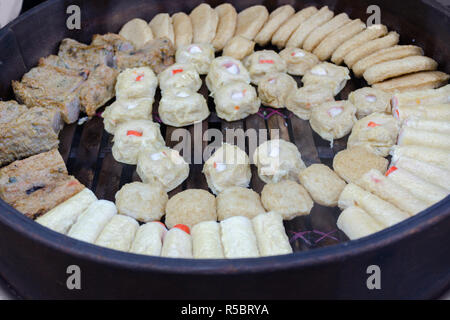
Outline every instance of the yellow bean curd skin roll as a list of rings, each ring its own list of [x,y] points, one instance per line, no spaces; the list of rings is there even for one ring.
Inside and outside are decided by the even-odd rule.
[[[352,206],[342,211],[338,218],[337,223],[338,228],[346,234],[348,238],[352,240],[361,238],[377,232],[385,228],[380,224],[366,212],[360,208]]]
[[[397,93],[393,95],[391,102],[392,107],[402,106],[423,106],[443,104],[450,104],[450,85],[447,85],[438,89],[430,89],[413,92]]]
[[[435,120],[450,121],[450,109],[448,104],[440,104],[442,105],[414,106],[397,106],[392,108],[392,113],[395,118],[401,121],[404,121],[410,118],[414,118],[428,120]]]
[[[129,251],[135,236],[135,234],[139,226],[138,222],[132,218],[122,215],[115,215],[109,222],[102,231],[94,244],[116,250],[128,252]]]
[[[264,6],[260,5],[256,5],[245,9],[238,14],[237,18],[237,22],[235,35],[239,35],[244,37],[250,40],[253,40],[261,29],[267,20],[269,16],[268,9]]]
[[[222,243],[224,250],[224,254],[226,258],[244,258],[259,257],[260,255],[258,248],[256,236],[251,222],[248,218],[240,216],[234,216],[220,222]]]
[[[184,231],[176,227],[174,227],[168,231],[164,239],[161,255],[162,257],[181,258],[193,258],[192,245],[192,239],[191,235]]]
[[[404,121],[403,124],[404,127],[412,128],[413,129],[429,131],[449,135],[450,133],[450,122],[448,121],[430,120],[425,119],[409,118]],[[449,107],[450,109],[450,104]]]
[[[270,212],[268,213],[264,213],[257,216],[252,219],[253,228],[255,232],[259,250],[261,256],[269,256],[287,254],[292,253],[292,249],[290,245],[289,240],[284,228],[282,215],[274,212]]]
[[[133,242],[131,247],[130,252],[138,254],[148,255],[155,256],[160,256],[162,248],[164,238],[167,231],[166,227],[158,221],[153,221],[145,224],[141,225],[137,231]]]
[[[433,148],[413,145],[414,146],[400,146],[396,145],[391,149],[390,154],[392,157],[392,162],[395,163],[401,158],[404,157],[415,159],[419,161],[428,163],[442,168],[450,171],[450,152],[440,149]]]
[[[408,127],[403,127],[400,131],[398,139],[398,145],[402,146],[409,145],[420,145],[425,146],[432,147],[445,150],[450,151],[450,141],[447,134],[439,133],[435,132],[416,129]]]
[[[195,225],[192,229],[193,253],[193,258],[204,259],[220,259],[224,258],[223,248],[222,246],[220,225],[215,221],[205,221]]]

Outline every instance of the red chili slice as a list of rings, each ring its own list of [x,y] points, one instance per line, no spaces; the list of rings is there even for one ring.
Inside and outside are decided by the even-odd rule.
[[[392,166],[385,174],[385,176],[389,176],[389,174],[390,174],[398,169],[396,166]]]
[[[183,224],[178,224],[176,225],[172,228],[177,228],[187,233],[188,234],[190,234],[190,228],[187,226]]]
[[[176,69],[172,70],[172,72],[173,76],[174,75],[178,73],[180,73],[184,71],[183,69]]]
[[[135,79],[137,82],[142,80],[144,76],[145,75],[140,74],[142,75],[138,75]]]
[[[133,135],[134,136],[141,137],[143,135],[142,132],[137,131],[133,130],[128,130],[127,132],[127,136]]]
[[[259,63],[264,64],[274,64],[274,60],[259,60]]]
[[[380,125],[374,122],[370,121],[367,126],[369,127],[373,127],[380,126]]]

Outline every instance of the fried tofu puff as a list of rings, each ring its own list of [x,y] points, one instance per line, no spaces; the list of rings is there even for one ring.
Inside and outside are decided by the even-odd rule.
[[[266,213],[261,201],[261,199],[259,194],[252,190],[244,187],[235,186],[227,188],[217,196],[217,213],[219,221],[221,221],[233,216],[244,216],[250,219],[262,213]]]
[[[113,140],[114,143],[112,149],[113,156],[116,161],[133,165],[137,164],[138,155],[142,149],[158,149],[165,145],[165,142],[161,134],[159,124],[153,122],[149,120],[130,120],[119,124],[116,128]]]
[[[253,53],[255,44],[254,42],[244,37],[240,36],[235,36],[229,40],[223,49],[223,55],[231,57],[236,59],[241,60]]]
[[[140,182],[131,182],[133,183],[126,184],[115,194],[115,202],[119,213],[133,218],[139,221],[144,222],[159,220],[164,214],[166,205],[168,201],[168,196],[162,184],[158,182],[153,182],[152,184],[148,184]]]
[[[251,83],[250,82],[250,76],[247,70],[241,62],[231,57],[224,56],[214,59],[211,64],[209,72],[205,80],[207,86],[210,92],[214,95],[217,90],[222,86],[230,82],[241,81],[247,84]]]
[[[289,75],[285,73],[276,73],[272,74],[268,74],[259,81],[258,88],[258,94],[262,104],[268,106],[275,108],[285,108],[288,95],[293,91],[297,90],[297,84],[295,80]]]
[[[293,143],[280,139],[276,139],[272,140],[269,140],[261,144],[255,151],[253,155],[253,160],[258,169],[258,174],[262,181],[269,183],[276,183],[283,180],[287,180],[298,181],[298,175],[300,171],[306,168],[299,151]]]
[[[298,117],[304,120],[309,120],[311,115],[311,110],[315,107],[325,102],[334,101],[334,96],[332,91],[329,87],[323,86],[317,84],[313,84],[299,88],[291,92],[288,96],[286,100],[286,108],[292,112]]]
[[[193,33],[193,43],[211,43],[216,36],[216,32],[219,21],[219,17],[217,12],[208,4],[202,3],[192,10],[189,16],[191,20]]]
[[[254,87],[242,81],[237,81],[235,82],[231,82],[219,87],[214,96],[214,100],[218,117],[230,122],[243,119],[250,115],[258,112],[261,102]]]
[[[176,63],[166,69],[158,75],[159,82],[161,91],[164,91],[168,89],[179,88],[185,88],[189,89],[193,91],[198,91],[202,84],[199,74],[193,64],[187,64]]]
[[[152,99],[141,98],[143,99],[134,99],[130,100],[126,99],[121,99],[117,100],[106,108],[102,114],[104,121],[104,126],[106,131],[111,134],[114,134],[117,127],[120,124],[130,120],[152,120]]]
[[[237,17],[237,22],[235,35],[240,35],[250,40],[253,40],[261,29],[269,17],[269,13],[266,7],[262,5],[254,5],[256,6],[249,7],[240,12]]]
[[[153,34],[151,29],[147,22],[141,19],[136,18],[129,21],[122,27],[119,33],[124,38],[132,43],[137,50],[141,49],[147,41],[153,40]]]
[[[185,161],[178,151],[166,147],[164,147],[158,150],[144,150],[139,154],[137,166],[137,173],[143,182],[151,184],[155,181],[159,181],[164,187],[167,192],[171,191],[178,186],[185,180],[186,180],[189,174],[189,166]]]
[[[144,98],[151,99],[153,104],[156,89],[158,85],[158,80],[152,69],[148,67],[140,67],[138,68],[130,68],[125,70],[118,75],[116,84],[115,89],[116,95],[116,99],[135,99]]]
[[[365,148],[369,151],[375,154],[383,157],[387,157],[392,146],[396,144],[400,127],[398,122],[391,115],[382,113],[372,113],[372,114],[357,121],[354,126],[348,140],[347,147],[352,148],[356,146],[361,146]]]
[[[210,64],[214,59],[214,49],[212,45],[207,43],[194,43],[189,45],[179,47],[176,52],[175,57],[176,63],[189,64],[193,64],[199,74],[202,75],[209,73]]]
[[[154,36],[154,38],[168,38],[174,45],[175,41],[174,30],[173,31],[172,18],[166,13],[160,13],[153,17],[153,18],[149,23],[149,27],[150,27]]]
[[[375,169],[383,173],[387,172],[388,160],[382,157],[370,152],[363,147],[358,146],[351,149],[344,150],[337,153],[333,160],[333,169],[338,175],[348,183],[353,183],[359,180],[362,175],[372,169]]]
[[[365,87],[356,90],[350,93],[348,98],[351,103],[357,108],[356,115],[358,119],[360,119],[369,115],[376,112],[383,113],[390,113],[391,111],[390,101],[392,94],[376,89],[369,87]]]
[[[170,198],[166,206],[166,214],[165,221],[168,228],[171,228],[178,224],[184,224],[191,228],[198,223],[205,221],[217,221],[216,202],[214,195],[202,189],[188,189],[177,194]]]
[[[222,50],[230,39],[234,36],[235,31],[237,22],[237,14],[236,10],[234,6],[228,3],[224,3],[213,9],[217,12],[219,19],[215,37],[212,43],[216,51]]]
[[[345,67],[335,65],[331,63],[325,62],[316,65],[305,73],[304,78],[303,76],[302,81],[305,86],[313,84],[318,84],[324,86],[329,86],[333,91],[334,95],[337,95],[345,86],[347,82],[350,78],[349,73],[349,69]]]
[[[308,192],[314,201],[321,205],[329,207],[333,207],[337,206],[339,197],[346,184],[335,172],[325,165],[321,164],[314,164],[300,172],[299,177],[300,182]]]
[[[294,75],[303,75],[309,70],[321,61],[313,54],[304,50],[298,48],[292,47],[288,47],[283,49],[279,54],[282,59],[286,62],[287,66],[287,73]]]
[[[268,212],[275,212],[281,215],[284,220],[291,220],[298,216],[309,214],[314,204],[310,196],[304,187],[293,181],[285,180],[277,183],[269,183],[264,186],[261,194],[261,198],[263,205]]]
[[[177,12],[172,17],[172,21],[175,39],[175,43],[174,44],[177,49],[183,46],[189,45],[192,43],[193,35],[192,25],[190,17],[186,14],[182,12]]]
[[[256,36],[255,41],[257,43],[261,46],[267,45],[271,40],[274,34],[290,17],[294,15],[295,9],[290,5],[286,5],[279,7],[272,12],[271,12],[267,21],[263,27]]]
[[[325,140],[332,142],[335,139],[339,139],[347,135],[352,129],[357,120],[355,115],[356,111],[356,107],[348,101],[333,101],[331,102],[326,102],[314,108],[311,113],[310,124],[313,130]]]
[[[159,116],[164,124],[176,127],[181,127],[200,122],[206,119],[210,114],[205,98],[200,94],[191,90],[183,88],[171,89],[164,91],[159,106]]]
[[[237,146],[225,143],[204,163],[203,171],[202,171],[206,178],[209,187],[214,194],[218,194],[229,187],[235,186],[248,187],[250,182],[251,176],[250,162],[247,154]]]
[[[244,65],[248,70],[250,74],[252,84],[258,85],[259,82],[265,75],[280,72],[287,72],[287,67],[286,63],[275,51],[271,50],[261,50],[254,53],[244,59]]]

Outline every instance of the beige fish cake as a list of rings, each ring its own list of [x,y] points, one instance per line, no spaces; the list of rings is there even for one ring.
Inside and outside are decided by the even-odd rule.
[[[205,80],[205,82],[210,92],[214,95],[217,90],[222,86],[228,83],[237,81],[241,81],[247,84],[251,83],[250,82],[250,75],[247,70],[242,63],[238,60],[231,57],[222,56],[213,60],[210,67],[210,70]]]
[[[189,16],[191,20],[193,33],[193,43],[206,43],[211,44],[216,35],[216,32],[219,21],[219,17],[216,11],[208,4],[202,3],[192,10]]]
[[[443,85],[447,84],[449,79],[450,79],[450,75],[443,72],[437,71],[425,71],[402,76],[374,84],[372,87],[378,89],[391,93],[396,92],[407,92],[421,90],[438,88]]]
[[[230,39],[234,36],[235,31],[237,22],[237,13],[235,8],[230,3],[224,3],[213,9],[217,12],[219,19],[215,37],[212,43],[216,51],[222,50]]]
[[[285,73],[274,73],[272,74],[268,74],[259,81],[258,88],[258,95],[263,105],[275,108],[285,108],[287,103],[287,98],[291,92],[297,90],[297,84],[295,80],[289,75]]]
[[[294,75],[303,75],[309,70],[321,61],[313,54],[304,50],[297,48],[289,47],[282,50],[279,54],[282,59],[286,62],[287,66],[287,73]]]
[[[255,44],[254,42],[244,37],[240,36],[233,36],[227,43],[223,49],[223,55],[231,57],[238,60],[242,60],[243,59],[254,52],[254,48]]]
[[[290,5],[286,5],[279,7],[272,12],[271,12],[267,21],[263,27],[256,36],[255,41],[258,45],[263,46],[267,45],[271,40],[273,35],[279,28],[282,25],[295,13],[295,9]]]
[[[153,18],[149,23],[149,25],[153,33],[155,39],[156,38],[168,38],[174,45],[175,41],[172,20],[169,14],[165,13],[160,13],[153,17]]]
[[[193,64],[199,74],[203,75],[208,73],[210,65],[214,59],[214,49],[211,44],[201,43],[196,43],[178,48],[176,52],[176,62],[186,64]]]
[[[331,63],[325,62],[315,65],[312,69],[308,70],[302,79],[303,84],[306,86],[314,84],[318,84],[324,86],[326,86],[332,89],[334,95],[337,95],[345,86],[350,77],[348,68],[340,66],[337,66]]]
[[[288,96],[286,102],[286,108],[297,116],[301,119],[306,120],[310,119],[312,109],[317,106],[325,102],[334,101],[334,95],[331,89],[325,86],[325,87],[319,84],[311,84],[313,85],[304,86],[298,89],[291,92]]]
[[[179,63],[175,63],[166,69],[158,75],[158,78],[161,91],[164,91],[168,89],[175,89],[184,88],[189,89],[193,91],[198,91],[202,84],[199,74],[193,64],[185,63],[186,64]]]
[[[337,29],[350,22],[351,21],[346,13],[342,13],[337,15],[330,20],[315,29],[308,35],[303,44],[303,48],[308,51],[312,52],[320,43],[324,39],[330,34]]]
[[[153,102],[157,86],[158,86],[158,80],[155,74],[151,68],[147,67],[140,67],[138,68],[130,68],[123,71],[118,75],[115,87],[116,97],[118,99],[132,99],[145,98],[149,99]]]
[[[287,72],[287,67],[286,63],[275,51],[271,50],[261,50],[254,53],[244,59],[244,65],[247,69],[250,74],[252,84],[258,85],[260,79],[261,79],[267,74],[279,72]]]
[[[193,39],[193,34],[192,25],[190,17],[186,14],[182,12],[177,12],[172,17],[172,21],[174,33],[175,42],[174,44],[176,49],[191,44]]]
[[[124,38],[132,43],[137,50],[141,49],[147,41],[153,40],[153,33],[150,27],[146,21],[141,19],[136,18],[129,21],[122,27],[119,33]]]
[[[126,99],[121,99],[117,100],[106,108],[102,114],[105,129],[109,134],[114,134],[116,129],[118,125],[124,122],[131,120],[152,120],[152,109],[153,99],[140,98],[142,99],[134,99],[130,100]]]
[[[230,122],[243,119],[250,115],[258,112],[261,104],[261,102],[254,87],[242,81],[233,81],[235,82],[230,82],[222,86],[215,92],[214,99],[217,115],[220,118]]]
[[[218,220],[221,221],[234,216],[244,216],[250,219],[258,215],[266,212],[262,204],[260,195],[251,189],[236,186],[234,187],[229,187],[219,194],[216,199],[217,203],[217,210]]]
[[[253,40],[261,29],[267,20],[269,15],[268,11],[266,7],[262,5],[256,5],[245,9],[238,14],[237,18],[237,22],[235,35],[239,35],[244,37],[250,40]]]
[[[351,103],[356,106],[357,110],[356,115],[358,119],[360,119],[369,115],[376,112],[385,113],[390,113],[391,111],[390,101],[392,96],[392,94],[373,88],[369,87],[365,87],[356,90],[350,93],[348,98]]]

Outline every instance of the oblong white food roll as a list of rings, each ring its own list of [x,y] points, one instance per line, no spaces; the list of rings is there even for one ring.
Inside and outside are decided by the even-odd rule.
[[[115,215],[109,222],[102,231],[94,244],[116,250],[128,252],[134,239],[137,230],[139,226],[138,222],[134,219],[130,217],[122,215]]]
[[[429,163],[436,166],[443,168],[450,171],[450,153],[447,151],[439,149],[421,146],[393,146],[389,154],[392,156],[392,162],[395,163],[401,158],[404,157],[415,159],[420,161]]]
[[[176,225],[167,232],[165,236],[161,253],[161,257],[182,258],[193,258],[192,242],[192,238],[189,233],[189,228],[183,225]]]
[[[93,192],[89,189],[85,188],[77,194],[60,204],[42,216],[37,219],[36,222],[44,226],[60,233],[66,234],[69,230],[72,225],[76,222],[78,218],[88,207],[92,203],[98,199]]]
[[[401,185],[410,192],[416,197],[426,202],[430,206],[438,202],[444,198],[448,195],[448,191],[443,188],[432,183],[426,181],[412,173],[406,170],[393,166],[386,172],[386,176],[397,184]]]
[[[270,256],[288,254],[293,252],[289,242],[289,239],[286,233],[283,223],[283,219],[281,215],[275,212],[266,213],[260,214],[252,219],[253,228],[256,235],[259,251],[261,256]]]
[[[418,199],[402,186],[390,180],[378,170],[372,169],[363,175],[357,182],[358,185],[368,191],[376,195],[382,199],[393,204],[402,210],[412,215],[417,214],[428,207],[427,203],[419,199]]]
[[[136,233],[134,240],[131,247],[130,252],[138,254],[154,256],[160,256],[163,244],[163,240],[167,231],[165,225],[158,221],[152,221],[140,226]]]
[[[406,127],[414,129],[435,132],[448,135],[450,134],[450,122],[448,121],[421,119],[411,118],[404,121],[403,126]],[[449,107],[450,109],[450,104]]]
[[[220,225],[215,221],[205,221],[197,224],[192,228],[193,254],[194,258],[203,259],[219,259],[224,258],[223,247],[222,248]]]
[[[447,134],[430,131],[416,129],[409,127],[402,127],[399,134],[398,139],[398,145],[402,146],[409,145],[419,145],[431,147],[445,150],[450,151],[450,140]]]
[[[448,104],[444,104],[423,106],[422,105],[416,106],[401,106],[391,102],[392,108],[392,113],[395,118],[401,121],[403,121],[409,118],[415,118],[431,120],[439,120],[450,121],[450,109]]]
[[[352,240],[364,237],[379,231],[385,228],[380,224],[366,212],[360,208],[352,206],[342,211],[338,218],[337,223],[338,228],[346,234],[348,238]]]
[[[402,156],[391,164],[398,168],[402,168],[407,170],[415,174],[425,180],[440,186],[444,188],[448,191],[450,191],[450,170],[445,169],[426,162],[421,161],[411,158]]]
[[[421,106],[433,105],[446,104],[450,103],[450,85],[447,85],[437,89],[429,89],[410,92],[397,93],[393,95],[391,102],[393,107],[398,106]]]
[[[354,206],[358,206],[366,212],[383,226],[388,227],[400,222],[410,217],[409,214],[401,210],[392,204],[367,191],[352,183],[349,183],[343,190],[338,201],[339,208],[344,209]]]
[[[106,225],[117,213],[117,209],[114,203],[110,201],[104,200],[99,200],[92,203],[79,217],[77,221],[71,228],[68,233],[68,236],[90,243],[94,243],[97,238]]]
[[[220,222],[221,230],[222,243],[224,250],[224,254],[226,258],[243,258],[258,257],[260,256],[257,243],[256,235],[255,235],[251,221],[247,218],[242,216],[234,216]]]

